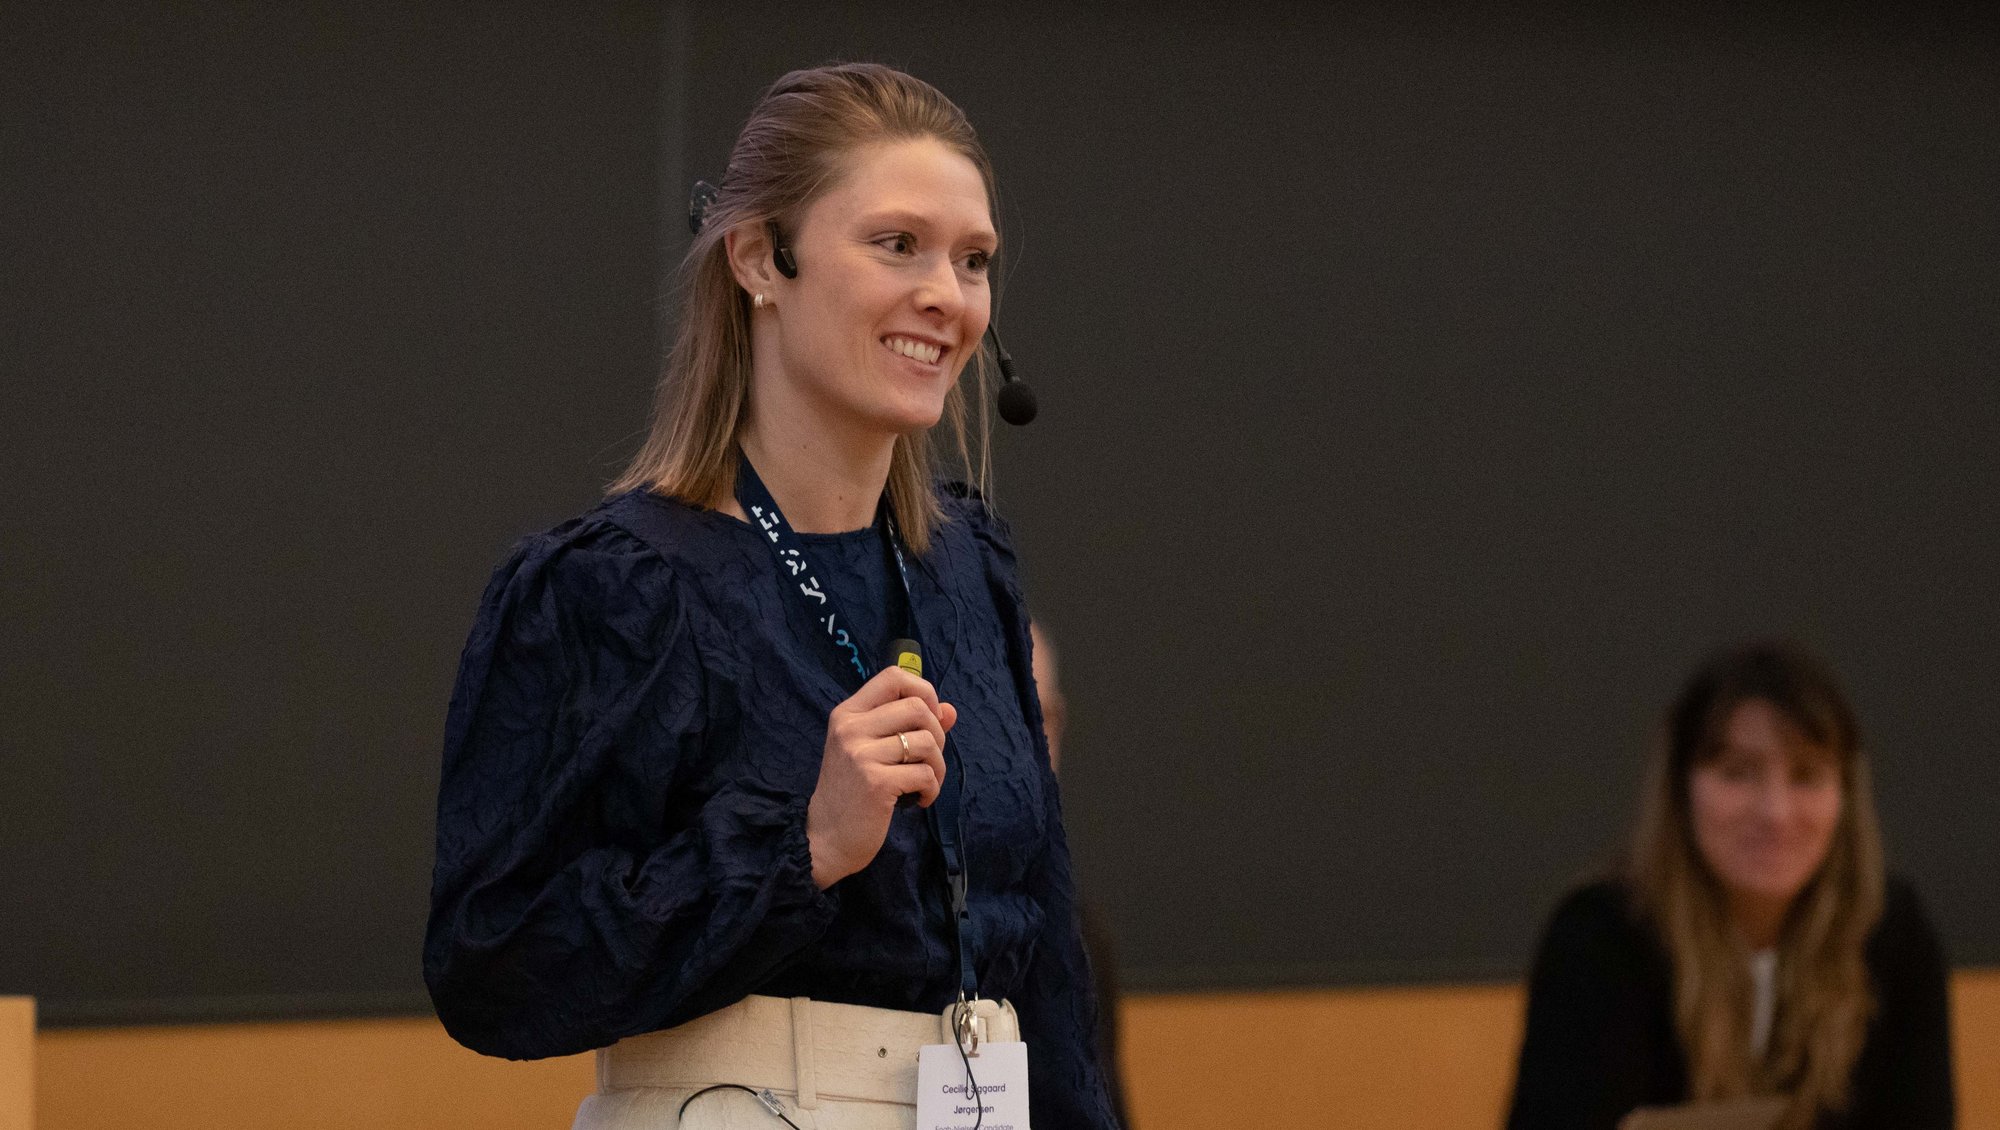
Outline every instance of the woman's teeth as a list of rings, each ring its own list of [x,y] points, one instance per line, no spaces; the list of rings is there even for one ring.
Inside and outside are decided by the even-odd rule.
[[[937,346],[898,336],[892,336],[884,339],[884,344],[894,351],[911,358],[930,364],[936,364],[943,350]]]

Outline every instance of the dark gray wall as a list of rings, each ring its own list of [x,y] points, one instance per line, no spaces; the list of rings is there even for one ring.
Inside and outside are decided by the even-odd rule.
[[[1008,252],[1003,324],[1045,407],[1033,428],[997,438],[999,503],[1018,528],[1036,610],[1061,638],[1074,715],[1066,801],[1085,884],[1118,929],[1131,982],[1152,987],[1515,976],[1559,890],[1616,846],[1654,717],[1686,667],[1711,643],[1757,632],[1801,635],[1848,674],[1872,740],[1893,861],[1917,880],[1961,963],[2000,962],[1995,564],[2000,564],[2000,221],[2000,36],[1958,13],[1569,13],[1553,7],[1251,6],[1194,18],[1137,5],[793,6],[755,16],[715,5],[323,7],[12,13],[0,78],[5,308],[0,581],[0,901],[31,928],[0,931],[0,990],[38,993],[52,1020],[411,1007],[442,704],[479,585],[508,540],[587,504],[641,428],[655,352],[655,272],[687,177],[716,174],[757,89],[785,68],[846,56],[900,63],[946,88],[978,123],[1000,169]]]
[[[4,211],[0,535],[0,860],[0,990],[39,994],[49,1021],[417,1007],[442,704],[484,576],[515,536],[590,504],[642,420],[655,353],[662,23],[647,5],[329,3],[9,6],[4,46]]]

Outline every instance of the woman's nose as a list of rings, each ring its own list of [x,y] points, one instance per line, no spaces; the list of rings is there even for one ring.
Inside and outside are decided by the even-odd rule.
[[[1781,823],[1789,818],[1794,806],[1789,783],[1781,779],[1767,779],[1760,783],[1757,810],[1760,816],[1773,823]]]
[[[933,311],[947,318],[955,318],[963,311],[965,301],[953,263],[946,256],[940,255],[932,259],[919,280],[915,295],[917,306],[928,312]]]

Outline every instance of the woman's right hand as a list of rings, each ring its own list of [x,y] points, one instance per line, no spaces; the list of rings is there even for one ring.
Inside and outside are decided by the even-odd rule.
[[[946,733],[956,724],[956,708],[940,701],[932,684],[900,668],[890,666],[830,712],[820,775],[808,805],[807,830],[815,882],[822,890],[865,867],[882,848],[899,797],[914,792],[920,805],[928,808],[939,795],[946,772],[942,751]]]

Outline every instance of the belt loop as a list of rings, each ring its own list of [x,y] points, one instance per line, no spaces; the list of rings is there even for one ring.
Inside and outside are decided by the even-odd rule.
[[[806,997],[793,997],[791,1001],[792,1028],[795,1064],[797,1101],[802,1109],[816,1109],[818,1105],[817,1087],[814,1057],[814,1038],[811,1011],[811,1000]]]

